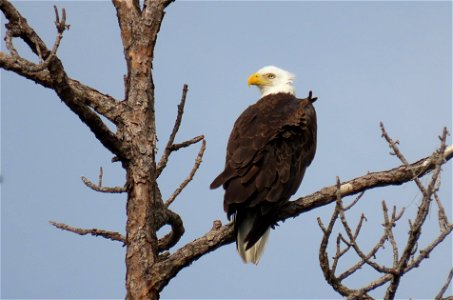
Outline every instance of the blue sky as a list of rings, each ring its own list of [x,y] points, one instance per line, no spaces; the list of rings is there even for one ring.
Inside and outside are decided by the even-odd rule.
[[[295,198],[314,192],[325,186],[334,184],[336,175],[345,181],[372,171],[391,168],[399,164],[380,135],[379,122],[383,121],[390,135],[401,142],[400,147],[410,161],[429,155],[436,148],[443,125],[452,129],[452,2],[226,2],[182,1],[174,3],[168,8],[157,42],[154,65],[157,121],[160,149],[164,148],[173,124],[183,83],[189,83],[189,92],[182,127],[177,137],[178,143],[204,133],[209,145],[198,174],[172,207],[185,221],[186,233],[177,248],[207,232],[215,219],[226,220],[222,207],[222,190],[209,191],[209,183],[222,170],[227,139],[234,121],[243,110],[259,98],[256,88],[247,88],[247,76],[265,65],[273,64],[296,74],[296,93],[303,98],[310,88],[319,99],[315,104],[318,115],[318,151]],[[112,156],[52,92],[8,72],[1,71],[1,198],[1,298],[124,298],[124,248],[118,243],[92,237],[82,237],[53,228],[47,221],[55,220],[79,227],[104,229],[125,232],[125,196],[98,194],[86,188],[80,180],[81,175],[96,181],[100,165],[104,168],[104,185],[123,185],[124,172],[119,165],[110,162]],[[325,282],[318,264],[318,251],[322,234],[315,220],[319,216],[326,222],[334,209],[331,205],[287,221],[272,232],[267,250],[258,266],[243,265],[232,243],[202,258],[180,273],[161,294],[165,298],[339,298]],[[126,73],[115,10],[109,1],[15,2],[18,8],[47,43],[51,46],[55,36],[53,4],[66,8],[71,29],[65,33],[58,54],[71,77],[120,99],[124,96],[122,75]],[[407,209],[397,233],[400,243],[404,244],[408,217],[413,217],[421,195],[412,184],[369,191],[349,216],[353,224],[363,210],[368,218],[360,242],[369,247],[380,237],[382,219],[381,200]],[[398,298],[432,298],[442,285],[452,263],[452,241],[450,237],[428,261],[402,281]],[[164,198],[168,198],[189,173],[198,150],[198,146],[174,153],[159,182]],[[451,217],[452,170],[450,162],[444,169],[440,194]],[[420,247],[432,240],[437,232],[437,212],[432,209]],[[360,275],[346,282],[354,288],[377,277],[366,267]],[[20,52],[29,57],[30,52],[17,40],[16,45]],[[348,256],[341,268],[356,261]],[[378,290],[373,296],[382,296],[382,290]],[[388,259],[388,253],[377,258]]]

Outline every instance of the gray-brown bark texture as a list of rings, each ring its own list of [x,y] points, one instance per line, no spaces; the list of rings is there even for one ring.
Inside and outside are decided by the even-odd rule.
[[[24,77],[54,91],[58,96],[88,127],[102,144],[115,155],[114,161],[120,161],[127,175],[124,187],[107,188],[102,186],[102,169],[98,186],[83,178],[88,187],[101,192],[127,192],[127,214],[126,235],[101,229],[80,229],[62,223],[52,222],[58,228],[83,235],[88,234],[99,236],[124,243],[127,248],[126,259],[126,299],[158,299],[160,292],[178,272],[209,252],[234,241],[232,224],[223,225],[217,220],[210,232],[171,252],[165,252],[175,245],[184,233],[183,222],[179,216],[168,208],[179,193],[192,178],[201,162],[206,144],[202,135],[179,144],[173,142],[181,121],[188,86],[183,87],[183,94],[174,128],[159,164],[156,163],[156,130],[154,104],[154,88],[152,70],[155,43],[164,15],[165,8],[170,4],[170,0],[145,0],[142,8],[138,0],[112,0],[117,13],[127,70],[125,78],[125,99],[117,100],[69,77],[56,53],[64,32],[67,28],[65,11],[61,20],[56,9],[56,25],[58,34],[54,46],[50,49],[10,2],[6,0],[0,0],[0,8],[7,20],[5,42],[8,52],[0,52],[0,67]],[[367,174],[336,186],[326,187],[315,193],[286,204],[278,215],[278,220],[282,221],[313,209],[333,202],[340,196],[352,195],[376,187],[401,184],[422,176],[434,169],[436,165],[431,156],[412,164],[406,164],[390,170]],[[164,168],[171,152],[201,141],[202,145],[192,170],[188,177],[167,201],[163,201],[156,180]],[[35,63],[21,57],[14,48],[13,39],[22,39],[42,62]],[[164,225],[171,225],[171,232],[159,240],[156,232]],[[453,155],[453,147],[449,145],[443,154],[445,164]],[[116,131],[110,130],[102,120],[101,115],[116,125]]]
[[[159,291],[153,286],[152,279],[149,273],[157,259],[158,249],[158,241],[156,233],[159,227],[156,221],[161,214],[162,204],[162,199],[157,197],[156,172],[155,156],[156,142],[156,133],[154,109],[154,86],[151,72],[154,46],[163,16],[165,3],[147,2],[148,7],[141,11],[138,2],[130,1],[113,1],[117,14],[120,27],[125,59],[127,63],[126,92],[126,99],[122,102],[125,108],[118,126],[118,136],[121,143],[129,146],[122,161],[127,171],[127,184],[128,188],[127,211],[126,240],[127,247],[126,262],[127,267],[126,278],[127,299],[159,299]]]

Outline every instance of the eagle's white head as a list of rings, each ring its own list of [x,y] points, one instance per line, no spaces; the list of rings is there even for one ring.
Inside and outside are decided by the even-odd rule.
[[[295,89],[293,83],[295,76],[289,72],[274,66],[266,66],[250,76],[248,79],[248,85],[255,85],[259,88],[261,93],[261,98],[270,94],[283,93],[287,93],[295,95]]]

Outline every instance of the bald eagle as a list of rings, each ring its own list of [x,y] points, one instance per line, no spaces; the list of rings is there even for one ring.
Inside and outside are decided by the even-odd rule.
[[[248,107],[237,119],[230,135],[227,148],[225,170],[209,185],[212,190],[222,185],[225,190],[224,199],[224,208],[229,220],[233,215],[237,249],[244,262],[257,264],[264,250],[270,231],[277,224],[277,214],[281,208],[298,189],[304,176],[306,169],[313,160],[316,150],[317,123],[315,110],[312,104],[317,98],[311,96],[311,90],[308,97],[304,99],[296,98],[293,83],[295,75],[274,66],[267,66],[248,77],[248,84],[257,86],[261,93],[261,98],[254,104]]]

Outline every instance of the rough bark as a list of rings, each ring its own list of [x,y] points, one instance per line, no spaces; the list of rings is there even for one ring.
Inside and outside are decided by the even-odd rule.
[[[126,1],[114,0],[113,3],[117,11],[125,59],[127,63],[127,74],[125,82],[126,98],[122,103],[126,108],[118,125],[118,135],[121,143],[130,145],[130,149],[122,163],[127,171],[127,184],[128,188],[126,238],[127,249],[126,260],[127,271],[126,278],[127,299],[159,299],[159,291],[154,288],[151,272],[153,266],[156,262],[158,254],[158,239],[156,233],[162,225],[163,203],[156,182],[156,162],[155,158],[156,144],[156,132],[154,106],[154,87],[152,75],[152,66],[154,47],[159,29],[164,15],[164,9],[168,2],[154,1],[146,1],[144,9],[140,10],[138,1]]]

